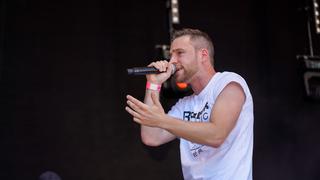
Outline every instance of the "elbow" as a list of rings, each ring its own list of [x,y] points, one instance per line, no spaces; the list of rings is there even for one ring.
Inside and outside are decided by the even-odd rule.
[[[218,148],[224,143],[224,139],[213,139],[215,140],[211,140],[207,142],[207,146],[208,145],[214,148]]]
[[[147,146],[156,147],[161,145],[161,143],[157,142],[156,139],[153,138],[145,135],[142,133],[141,134],[141,139],[144,145],[145,144]]]
[[[158,143],[155,141],[149,138],[142,138],[143,145],[144,144],[147,146],[156,147],[161,145],[162,144]]]

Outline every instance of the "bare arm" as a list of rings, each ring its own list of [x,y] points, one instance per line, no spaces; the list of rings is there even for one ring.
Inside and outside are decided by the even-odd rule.
[[[141,138],[144,144],[151,146],[158,146],[168,142],[176,138],[177,137],[166,130],[159,127],[153,126],[149,126],[141,123]],[[172,68],[167,61],[158,61],[150,64],[149,66],[153,66],[164,73],[147,75],[147,80],[148,82],[160,85],[165,81],[171,76]],[[160,115],[165,114],[165,113],[159,101],[159,92],[155,90],[146,89],[144,103],[139,102],[139,104],[144,106],[146,111],[148,108],[153,110]],[[130,99],[135,99],[131,95],[129,99],[128,97],[128,105],[132,108],[126,107],[126,109],[129,113],[133,115],[134,119],[137,123],[138,118],[132,114],[137,114],[132,111],[133,108],[136,108],[135,111],[142,109],[133,103]],[[138,103],[138,100],[134,101]],[[146,112],[141,112],[142,113],[148,113]],[[156,101],[158,103],[153,103]],[[154,117],[149,117],[152,118]]]
[[[173,140],[177,137],[164,129],[157,127],[150,127],[142,125],[141,126],[141,137],[144,144],[151,146],[158,146]],[[154,106],[153,99],[152,101],[151,93],[153,92],[156,99],[159,99],[159,92],[146,89],[145,97],[144,102],[145,104],[150,106]],[[160,113],[165,113],[163,110],[162,106],[162,112]]]
[[[154,106],[149,107],[149,106],[130,96],[128,96],[128,105],[132,108],[128,112],[134,116],[134,121],[144,126],[155,127],[159,128],[164,129],[174,135],[188,140],[196,143],[201,144],[208,145],[214,147],[218,147],[222,144],[229,134],[234,127],[239,116],[243,105],[245,100],[245,95],[240,85],[236,83],[229,83],[220,94],[217,99],[212,109],[210,120],[208,123],[188,122],[173,118],[160,111],[158,107],[160,103],[157,98],[155,94],[152,94],[151,99],[153,102]]]

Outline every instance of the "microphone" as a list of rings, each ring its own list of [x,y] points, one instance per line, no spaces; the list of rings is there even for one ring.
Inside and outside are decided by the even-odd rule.
[[[135,68],[131,68],[127,69],[128,75],[141,75],[152,74],[156,74],[163,73],[161,72],[157,69],[154,67],[133,67]],[[176,66],[174,64],[170,64],[172,65],[172,70],[171,75],[173,75],[174,74],[176,70]]]

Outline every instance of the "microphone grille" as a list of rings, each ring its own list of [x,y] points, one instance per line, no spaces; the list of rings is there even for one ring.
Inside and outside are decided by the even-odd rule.
[[[170,64],[172,65],[172,70],[171,75],[173,75],[174,74],[176,70],[176,66],[174,64]]]
[[[132,73],[134,72],[132,68],[128,68],[130,69],[127,69],[127,73],[130,75],[134,74]]]

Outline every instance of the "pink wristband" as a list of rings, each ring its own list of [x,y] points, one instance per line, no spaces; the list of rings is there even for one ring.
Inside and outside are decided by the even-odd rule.
[[[160,93],[161,87],[162,86],[157,84],[151,83],[147,81],[146,85],[146,89],[159,91]]]

